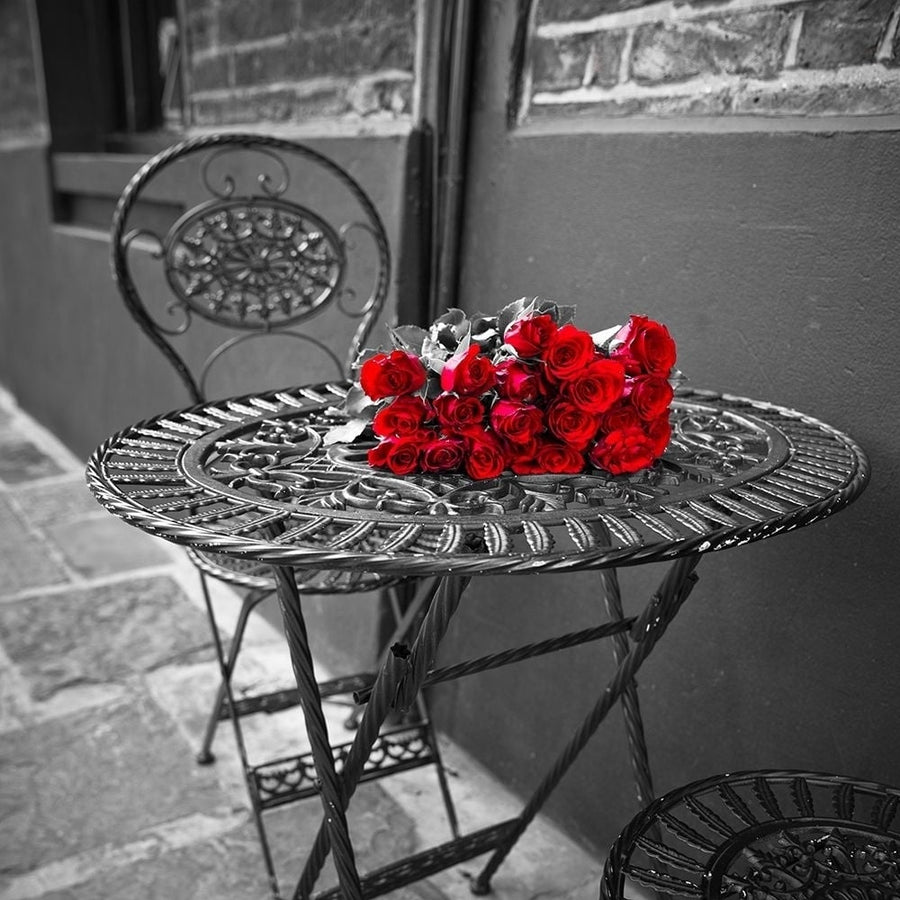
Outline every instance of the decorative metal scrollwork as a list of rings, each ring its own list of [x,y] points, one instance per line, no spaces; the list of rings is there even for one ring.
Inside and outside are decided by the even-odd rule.
[[[265,329],[302,320],[340,294],[346,263],[342,237],[323,219],[308,209],[273,198],[265,199],[213,201],[190,211],[173,225],[164,242],[166,276],[175,294],[187,308],[208,319],[239,328]]]
[[[698,900],[895,900],[900,897],[900,835],[894,822],[900,803],[900,793],[896,788],[837,775],[782,770],[741,772],[716,776],[688,785],[655,800],[628,824],[610,850],[603,878],[602,900],[635,896],[631,890],[622,891],[625,876],[668,897]]]
[[[362,438],[352,444],[320,449],[322,437],[334,420],[325,416],[311,416],[302,424],[267,421],[235,442],[232,438],[216,446],[207,460],[207,473],[229,487],[250,488],[271,499],[284,500],[293,497],[303,505],[338,510],[390,510],[416,515],[476,516],[562,511],[606,507],[636,506],[657,499],[679,495],[680,487],[723,482],[759,465],[771,455],[770,439],[763,429],[738,416],[714,415],[696,408],[675,408],[672,445],[664,458],[650,468],[631,476],[614,476],[600,470],[574,475],[505,476],[477,483],[460,474],[398,476],[369,467],[365,455],[375,440]]]
[[[889,900],[900,896],[900,848],[897,841],[876,832],[864,833],[848,827],[797,829],[779,832],[775,840],[770,836],[741,848],[729,870],[722,894],[746,900]]]

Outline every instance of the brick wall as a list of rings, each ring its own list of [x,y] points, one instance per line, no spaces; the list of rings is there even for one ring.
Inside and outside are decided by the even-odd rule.
[[[521,92],[520,121],[527,116],[591,112],[606,116],[875,115],[900,112],[900,1],[891,0],[594,0],[534,0],[538,4],[533,21]]]
[[[46,132],[37,80],[32,32],[27,0],[0,0],[0,142],[30,137],[43,137]]]
[[[188,15],[191,79],[191,108],[195,125],[296,121],[324,117],[402,116],[409,113],[413,81],[415,37],[414,0],[197,0],[188,0]]]

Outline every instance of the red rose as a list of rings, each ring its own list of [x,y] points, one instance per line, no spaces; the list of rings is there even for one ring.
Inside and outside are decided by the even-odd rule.
[[[389,445],[386,452],[386,465],[395,475],[405,475],[414,472],[418,469],[420,451],[423,445],[423,435],[418,435],[392,438],[386,438],[383,442]]]
[[[652,422],[646,424],[645,429],[648,437],[652,443],[656,458],[662,456],[667,446],[671,436],[672,430],[668,414],[664,414]]]
[[[595,359],[595,349],[591,335],[569,323],[561,327],[552,337],[543,354],[546,374],[550,380],[558,383],[572,379]]]
[[[669,407],[674,395],[674,391],[666,379],[658,376],[646,375],[629,379],[625,389],[625,393],[640,418],[649,421],[656,419],[663,415]]]
[[[495,478],[501,474],[506,466],[506,456],[498,439],[491,434],[486,432],[479,434],[470,433],[465,436],[465,466],[467,474],[473,479],[479,480]]]
[[[595,436],[598,430],[600,422],[599,416],[587,412],[567,400],[557,400],[549,408],[547,412],[547,423],[550,430],[554,435],[577,450],[583,450]]]
[[[487,356],[479,355],[480,347],[476,344],[472,344],[465,353],[455,355],[445,363],[441,375],[441,387],[445,391],[469,395],[481,395],[495,385],[494,365]]]
[[[649,466],[656,458],[654,442],[641,428],[629,427],[610,432],[592,448],[588,456],[592,464],[609,472],[614,475],[633,473]]]
[[[506,329],[504,333],[504,342],[512,347],[520,358],[539,357],[557,331],[557,326],[551,315],[541,314],[518,319],[512,322]]]
[[[426,472],[446,472],[458,469],[462,463],[464,451],[463,443],[460,439],[435,439],[424,445],[421,452],[421,462],[422,470]]]
[[[517,474],[537,474],[542,472],[537,463],[537,453],[542,441],[536,437],[526,443],[508,445],[509,457],[509,467]]]
[[[542,378],[539,368],[515,359],[505,359],[496,365],[495,372],[500,394],[508,399],[531,404],[546,393],[546,387]]]
[[[382,440],[376,446],[371,448],[367,454],[367,459],[370,466],[383,468],[387,466],[387,455],[390,445],[388,440]]]
[[[417,432],[426,419],[428,412],[427,407],[421,397],[408,395],[399,397],[383,408],[375,416],[371,427],[376,434],[383,437],[411,435]]]
[[[585,460],[584,455],[568,445],[547,441],[540,446],[537,456],[537,464],[541,472],[547,472],[555,474],[575,474],[583,471],[585,467]]]
[[[667,377],[676,360],[676,345],[667,328],[663,325],[644,316],[631,316],[628,323],[619,330],[612,340],[610,358],[621,361],[629,375],[650,374]]]
[[[641,420],[633,406],[627,401],[621,401],[615,405],[602,415],[600,425],[602,431],[609,432],[632,427],[641,427]]]
[[[544,428],[543,415],[542,411],[537,407],[508,400],[500,400],[492,408],[490,414],[490,421],[493,431],[499,436],[512,443],[518,444],[527,443]]]
[[[360,383],[363,390],[371,399],[375,400],[412,393],[422,387],[426,380],[426,372],[418,357],[400,350],[394,350],[388,355],[380,353],[363,363],[360,374]]]
[[[572,378],[565,386],[566,394],[569,400],[583,410],[593,413],[603,413],[622,397],[625,386],[625,371],[621,363],[612,360],[600,358],[589,363],[586,368]]]
[[[480,399],[472,396],[459,397],[451,393],[444,393],[435,398],[432,404],[442,428],[450,433],[460,433],[468,429],[481,426],[485,411]]]

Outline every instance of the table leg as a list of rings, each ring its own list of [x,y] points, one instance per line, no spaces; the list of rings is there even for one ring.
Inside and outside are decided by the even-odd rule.
[[[628,684],[633,682],[635,674],[688,596],[696,578],[692,573],[699,561],[699,554],[678,559],[668,571],[657,593],[635,625],[633,633],[635,643],[625,656],[603,694],[535,791],[513,826],[507,833],[471,886],[472,892],[479,895],[489,893],[491,879],[510,851],[606,716],[613,705],[624,693]]]
[[[347,824],[340,780],[336,772],[320,695],[314,672],[306,628],[302,613],[299,595],[291,568],[273,567],[285,629],[289,644],[293,670],[297,683],[316,770],[320,785],[320,793],[330,845],[334,848],[334,858],[340,884],[345,900],[362,900],[362,892]]]
[[[643,724],[636,682],[632,680],[625,686],[621,701],[637,793],[638,805],[642,808],[654,798],[655,793],[653,788]],[[607,612],[611,620],[620,622],[624,617],[617,571],[614,568],[599,571]],[[621,666],[630,649],[630,639],[622,632],[613,636],[613,653],[617,667]]]
[[[339,811],[343,816],[363,772],[363,768],[389,710],[393,708],[405,710],[413,703],[426,673],[433,662],[439,645],[456,610],[469,579],[465,577],[445,576],[430,589],[436,590],[435,599],[427,609],[411,649],[405,645],[395,644],[387,655],[375,682],[352,745],[345,760],[340,779]],[[326,822],[322,824],[294,894],[295,900],[307,900],[311,895],[329,850],[333,847],[337,854],[339,848],[332,843],[336,830],[326,818]]]

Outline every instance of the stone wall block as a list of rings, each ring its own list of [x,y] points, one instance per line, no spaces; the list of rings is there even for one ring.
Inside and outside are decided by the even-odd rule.
[[[191,46],[194,52],[192,79],[194,121],[199,125],[238,124],[242,122],[281,121],[385,111],[403,115],[410,111],[415,48],[415,0],[191,0],[189,19]],[[353,101],[348,100],[347,88],[358,82]]]
[[[357,66],[363,71],[375,71],[379,69],[400,69],[412,71],[414,64],[415,33],[413,23],[409,21],[395,20],[362,27],[355,34],[356,41],[351,40],[348,45],[348,55],[352,53],[357,54]]]
[[[350,109],[359,115],[369,115],[379,112],[387,111],[396,114],[410,113],[412,98],[412,77],[401,78],[375,78],[363,78],[351,85],[347,92],[347,98]]]
[[[795,85],[789,88],[762,93],[746,91],[736,95],[733,102],[733,111],[737,114],[813,116],[846,115],[873,115],[896,114],[898,110],[897,91],[896,83],[876,83],[850,84],[818,83],[799,87]]]
[[[828,69],[849,65],[871,64],[875,62],[875,54],[894,7],[894,0],[825,0],[805,5],[803,26],[798,47],[797,65],[805,68]]]
[[[573,35],[560,38],[536,38],[532,45],[533,73],[533,82],[535,90],[548,90],[574,88],[582,85],[593,41],[593,35]]]
[[[536,38],[533,43],[533,82],[536,90],[559,90],[579,87],[585,84],[611,87],[617,83],[621,56],[625,41],[625,31],[612,31],[593,34],[572,35],[560,38]]]
[[[631,66],[631,76],[638,84],[653,84],[680,81],[703,75],[739,74],[762,78],[774,77],[782,65],[790,24],[790,15],[786,10],[776,9],[739,15],[706,18],[673,23],[656,23],[639,27],[636,31]]]
[[[194,90],[199,91],[219,89],[228,86],[230,82],[229,66],[230,62],[230,52],[202,58],[194,63],[192,70],[192,86]]]
[[[539,22],[557,22],[581,20],[589,19],[604,14],[639,8],[650,5],[659,0],[537,0],[539,4],[537,15]]]
[[[296,77],[297,67],[303,51],[296,39],[284,45],[262,49],[236,52],[234,59],[234,82],[237,87],[262,85],[292,80]],[[219,87],[225,87],[224,83]]]
[[[193,4],[188,8],[186,24],[188,35],[188,44],[193,52],[206,50],[216,45],[218,41],[218,21],[208,0],[203,4]]]
[[[219,40],[221,44],[231,46],[245,42],[286,34],[292,31],[299,19],[300,0],[232,0],[228,0],[221,6],[218,16]]]
[[[416,0],[368,0],[367,8],[369,18],[373,20],[378,21],[389,18],[413,20],[415,16]]]
[[[305,31],[310,31],[322,28],[342,27],[350,23],[368,18],[367,12],[368,0],[313,0],[304,4],[300,22],[301,28]]]

